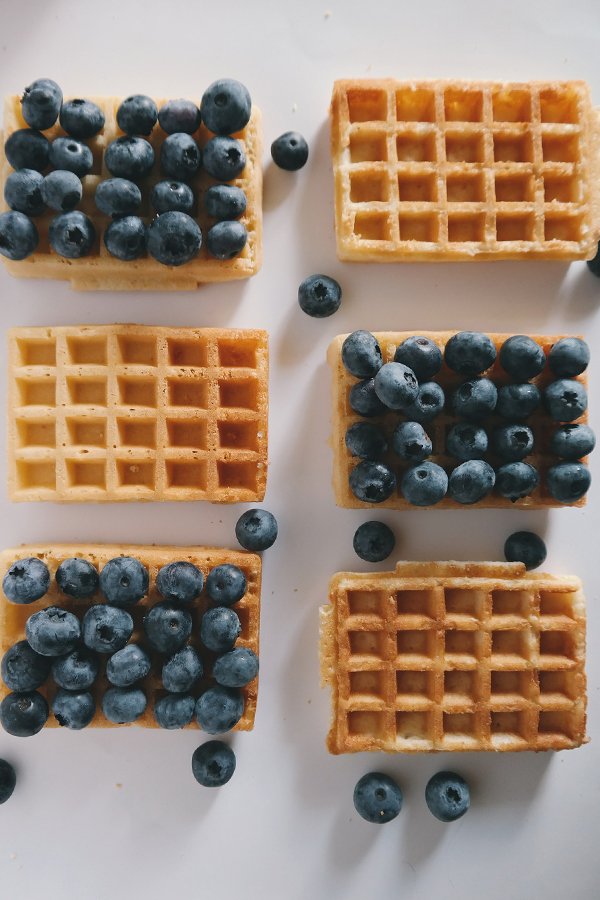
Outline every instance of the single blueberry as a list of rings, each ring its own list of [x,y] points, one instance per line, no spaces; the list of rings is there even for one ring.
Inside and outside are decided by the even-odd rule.
[[[39,242],[39,236],[36,227],[29,217],[19,211],[12,211],[0,213],[0,255],[12,260],[23,260],[34,252]]]
[[[529,383],[502,385],[498,390],[496,413],[504,418],[515,420],[522,420],[528,418],[538,407],[541,401],[541,395],[537,386]]]
[[[488,436],[486,430],[474,424],[461,422],[454,425],[450,428],[446,440],[446,452],[462,462],[473,459],[481,459],[488,450]]]
[[[590,427],[586,425],[579,425],[567,424],[558,427],[552,437],[550,447],[551,452],[564,459],[569,460],[577,460],[583,458],[593,451],[596,442],[594,433]]]
[[[139,688],[134,687],[126,688],[113,687],[106,690],[102,699],[102,711],[107,720],[115,724],[129,724],[139,718],[145,711],[147,704],[146,694]]]
[[[162,601],[155,604],[143,618],[143,626],[148,642],[152,648],[162,653],[171,654],[182,647],[190,636],[192,629],[192,617],[188,610],[180,608],[169,601]]]
[[[415,401],[403,410],[408,419],[421,423],[428,422],[432,420],[443,411],[445,403],[445,395],[443,389],[435,382],[424,382],[419,385],[418,393]]]
[[[49,676],[52,663],[52,659],[35,652],[26,640],[21,640],[10,647],[2,657],[1,668],[2,680],[11,691],[21,692],[34,690],[42,685]]]
[[[395,547],[395,538],[393,533],[387,525],[379,521],[368,521],[358,526],[353,539],[353,547],[356,554],[362,559],[368,562],[379,562],[389,557]]]
[[[429,461],[425,461],[408,469],[403,475],[400,486],[402,495],[406,501],[412,505],[423,507],[434,505],[441,501],[447,493],[448,487],[448,477],[444,469],[438,465]]]
[[[131,261],[139,258],[145,253],[147,242],[147,229],[141,218],[134,216],[126,216],[110,222],[104,233],[104,243],[109,253],[122,261]]]
[[[182,133],[192,134],[197,130],[201,122],[201,114],[199,108],[191,101],[184,99],[174,99],[166,102],[160,109],[158,115],[158,121],[160,126],[167,134]]]
[[[66,595],[75,599],[83,599],[91,597],[98,590],[99,578],[96,568],[87,560],[80,558],[69,558],[62,561],[57,569],[55,578],[59,589]]]
[[[446,345],[444,355],[447,366],[457,373],[470,376],[478,375],[491,367],[496,358],[496,349],[490,338],[485,334],[474,332],[460,332],[451,337]]]
[[[241,631],[241,623],[235,611],[227,607],[217,606],[206,611],[202,617],[200,624],[200,640],[207,649],[217,653],[222,653],[232,649]]]
[[[198,567],[188,561],[174,561],[160,568],[156,578],[156,586],[158,591],[164,599],[179,603],[190,604],[199,597],[204,585],[204,575]]]
[[[142,137],[134,136],[124,136],[112,141],[106,149],[104,159],[106,166],[112,175],[133,180],[138,179],[148,174],[153,168],[155,156],[151,144]]]
[[[421,425],[417,422],[411,421],[402,421],[395,429],[392,436],[392,450],[402,459],[414,463],[420,462],[430,456],[432,452],[432,441]]]
[[[214,740],[205,743],[196,749],[192,757],[192,768],[193,776],[200,785],[207,787],[220,787],[227,783],[235,772],[236,760],[234,751],[223,742]]]
[[[63,103],[60,113],[60,123],[65,132],[72,137],[82,140],[91,138],[100,132],[105,123],[105,117],[101,109],[93,102],[85,99],[77,98]]]
[[[60,656],[70,652],[76,647],[81,635],[81,629],[79,621],[76,615],[60,607],[50,606],[31,615],[26,623],[25,630],[26,638],[30,645],[36,652],[46,656]]]
[[[401,363],[391,362],[383,364],[375,376],[375,392],[384,405],[389,409],[396,410],[401,410],[413,403],[417,399],[419,387],[417,379],[413,371]]]
[[[44,203],[50,208],[58,212],[65,212],[73,210],[79,203],[82,197],[82,184],[80,178],[73,172],[59,169],[52,171],[45,176],[41,188],[41,192]]]
[[[305,138],[299,133],[292,130],[281,135],[272,142],[271,147],[271,156],[275,165],[284,170],[289,171],[296,171],[302,168],[306,164],[309,154],[309,149]]]
[[[592,273],[598,277],[600,277],[600,242],[599,242],[596,254],[593,258],[587,261],[587,265],[589,269]]]
[[[546,359],[542,347],[530,337],[525,335],[513,335],[501,345],[499,357],[501,365],[508,374],[518,381],[526,381],[540,374],[545,367]]]
[[[192,213],[195,201],[194,194],[190,186],[181,181],[169,180],[164,180],[157,183],[152,190],[151,197],[151,202],[153,207],[158,214],[164,213],[170,211],[178,211],[186,213]]]
[[[237,688],[245,686],[257,676],[259,668],[259,661],[257,656],[250,648],[242,647],[237,647],[218,657],[213,666],[213,677],[218,684],[228,687]]]
[[[342,288],[336,280],[328,276],[320,274],[315,274],[305,278],[298,288],[298,302],[303,312],[312,317],[319,318],[326,318],[335,313],[340,307],[342,295]]]
[[[591,483],[591,476],[588,468],[580,462],[563,461],[549,468],[546,475],[548,490],[554,499],[566,504],[574,503],[586,494]]]
[[[455,821],[466,813],[470,805],[470,794],[468,784],[461,776],[449,771],[444,771],[436,774],[428,781],[425,791],[426,803],[431,813],[438,819],[443,822]]]
[[[0,723],[6,732],[14,736],[25,737],[36,735],[44,726],[49,716],[48,705],[44,697],[36,691],[10,693],[2,701],[0,705]]]
[[[72,211],[57,215],[50,223],[49,232],[49,240],[51,248],[59,255],[71,259],[81,258],[87,255],[92,248],[96,237],[95,229],[91,220],[83,213],[79,211]]]
[[[381,416],[389,411],[379,398],[375,391],[375,382],[373,377],[359,382],[352,386],[349,395],[349,404],[352,410],[359,415],[365,417]]]
[[[544,391],[544,402],[547,410],[552,419],[561,422],[570,422],[580,417],[585,411],[588,405],[586,389],[581,383],[572,379],[560,379],[548,385]]]
[[[352,456],[363,459],[378,460],[384,456],[388,448],[387,441],[384,433],[380,427],[371,423],[363,422],[356,422],[350,426],[346,432],[345,439],[345,446]]]
[[[52,700],[52,711],[59,725],[74,730],[80,730],[88,726],[94,717],[96,709],[95,700],[90,692],[79,690],[75,691],[59,689]]]
[[[394,361],[402,363],[414,372],[420,382],[428,381],[441,370],[443,359],[441,349],[431,340],[423,336],[411,336],[402,342],[395,351]]]
[[[531,494],[539,486],[539,476],[536,468],[527,463],[519,461],[508,463],[499,467],[496,472],[495,490],[501,496],[514,502],[515,501]]]
[[[154,713],[155,719],[159,727],[170,730],[183,728],[190,724],[194,715],[196,701],[191,695],[179,694],[166,694],[156,700],[154,708]]]
[[[125,556],[120,556],[108,561],[100,573],[100,588],[108,603],[115,606],[127,608],[134,605],[145,596],[148,590],[149,582],[148,571],[139,560]]]
[[[85,690],[91,687],[96,679],[99,669],[99,662],[97,656],[91,651],[85,648],[77,648],[70,653],[55,660],[52,665],[52,676],[57,684],[63,689],[76,691]]]
[[[109,216],[120,216],[131,215],[137,212],[141,204],[142,196],[139,187],[133,182],[124,178],[109,178],[99,182],[95,192],[95,204],[102,213]]]
[[[342,344],[341,355],[342,362],[346,370],[351,374],[359,378],[369,378],[375,376],[383,364],[381,349],[379,343],[372,333],[364,330],[357,330],[348,335]]]
[[[50,164],[56,169],[70,171],[81,177],[89,173],[93,166],[93,158],[91,150],[85,144],[70,137],[58,137],[53,140],[50,146],[49,155]]]
[[[236,219],[243,215],[247,207],[247,201],[246,196],[243,190],[237,186],[222,184],[217,184],[208,188],[204,195],[204,203],[207,214],[219,221]]]
[[[537,535],[531,532],[525,531],[519,531],[511,534],[506,540],[504,547],[504,551],[505,559],[509,562],[522,562],[527,570],[535,569],[543,563],[547,555],[547,551],[544,541]]]
[[[492,448],[502,462],[508,462],[522,460],[532,452],[534,447],[534,434],[528,426],[521,424],[508,424],[494,429],[492,433]]]
[[[157,121],[158,111],[156,104],[150,97],[138,94],[130,96],[123,100],[119,106],[116,115],[117,123],[122,131],[129,135],[149,135]]]
[[[186,214],[178,211],[169,211],[155,218],[149,226],[147,234],[147,241],[148,251],[152,257],[162,264],[170,266],[177,266],[187,263],[198,254],[202,241],[201,231],[196,221]]]
[[[230,135],[242,130],[249,121],[251,113],[251,98],[246,86],[233,79],[219,79],[211,84],[203,94],[200,107],[202,119],[208,130],[218,135]]]
[[[490,493],[494,487],[495,479],[494,469],[485,461],[476,459],[464,461],[451,472],[448,482],[448,494],[457,502],[466,505],[477,503]]]
[[[237,177],[244,170],[246,163],[246,156],[242,144],[234,138],[221,136],[216,136],[206,143],[203,153],[203,167],[210,176],[219,181],[229,181]]]
[[[396,818],[401,810],[403,801],[401,789],[396,782],[387,775],[377,772],[370,772],[360,778],[355,787],[353,798],[354,806],[359,815],[368,822],[376,824],[384,824]]]
[[[574,377],[580,374],[587,368],[590,358],[590,349],[585,341],[577,337],[561,338],[551,349],[549,355],[549,362],[550,368],[554,374],[564,378]]]
[[[62,102],[62,90],[56,82],[50,79],[44,78],[35,81],[25,89],[21,101],[21,109],[24,120],[30,127],[41,130],[49,129],[54,125],[58,118]]]
[[[10,173],[6,179],[4,189],[4,198],[7,204],[11,209],[29,216],[38,216],[45,210],[45,204],[42,189],[44,178],[37,170],[25,168]]]
[[[359,463],[350,473],[349,480],[350,489],[357,499],[366,503],[381,503],[388,499],[396,490],[396,477],[392,470],[384,463],[365,460]]]
[[[243,513],[238,520],[235,527],[236,538],[242,547],[249,551],[263,551],[271,547],[277,538],[278,532],[277,520],[274,515],[266,510],[254,508]]]
[[[9,568],[3,579],[3,591],[10,602],[20,604],[29,604],[43,597],[48,591],[50,584],[50,574],[47,566],[43,561],[35,557],[28,557],[14,562]]]
[[[230,606],[237,602],[245,595],[247,588],[247,582],[244,573],[236,566],[229,564],[224,564],[213,568],[206,579],[206,590],[207,594],[214,604],[220,606]]]
[[[203,674],[203,667],[201,659],[195,649],[190,646],[184,646],[164,662],[162,669],[162,681],[166,690],[173,693],[187,693]]]
[[[246,226],[238,221],[219,221],[209,229],[206,236],[206,247],[210,255],[217,259],[224,260],[232,259],[240,253],[247,243],[248,236]]]
[[[50,150],[50,143],[46,137],[37,130],[29,129],[18,129],[11,134],[6,141],[4,149],[6,158],[10,166],[14,169],[32,169],[42,173],[49,165]]]
[[[0,805],[6,802],[11,796],[16,785],[16,774],[12,765],[6,759],[0,759]]]
[[[198,723],[203,730],[210,734],[223,733],[232,729],[240,720],[244,712],[244,697],[239,689],[219,685],[209,688],[201,694],[196,703],[195,714]]]
[[[477,377],[464,382],[453,392],[451,400],[452,407],[456,415],[475,420],[489,416],[495,410],[498,394],[495,384],[490,379]]]
[[[104,604],[97,604],[87,610],[82,621],[82,635],[84,644],[92,650],[106,654],[113,653],[123,648],[129,640],[133,632],[133,620],[130,614],[125,610]]]
[[[200,167],[202,160],[202,154],[197,142],[187,133],[174,133],[167,137],[161,147],[160,160],[161,171],[169,178],[186,181],[192,178]]]

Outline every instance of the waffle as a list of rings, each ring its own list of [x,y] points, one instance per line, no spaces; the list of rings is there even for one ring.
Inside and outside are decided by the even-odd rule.
[[[173,328],[127,325],[12,329],[9,338],[9,416],[8,420],[9,494],[14,501],[89,502],[199,500],[228,503],[263,500],[267,473],[268,385],[267,333],[259,330]]]
[[[345,433],[354,422],[366,421],[382,425],[389,445],[394,428],[401,420],[401,413],[392,410],[384,415],[366,419],[356,414],[348,404],[351,387],[359,381],[346,370],[341,359],[341,350],[346,334],[335,338],[328,350],[328,361],[333,373],[332,439],[334,462],[333,486],[337,505],[346,508],[387,508],[412,510],[416,508],[405,500],[400,491],[400,481],[403,473],[409,465],[390,450],[383,460],[396,474],[398,486],[396,492],[386,501],[376,504],[362,502],[355,497],[349,486],[349,477],[352,470],[360,461],[349,453],[345,445]],[[504,508],[509,509],[520,508],[537,509],[566,506],[553,498],[545,486],[547,469],[559,461],[549,450],[551,438],[558,425],[541,407],[525,421],[534,433],[534,452],[524,460],[537,468],[540,476],[540,485],[529,495],[514,502],[493,493],[471,506],[458,503],[448,495],[435,505],[435,509]],[[423,425],[433,443],[433,452],[429,460],[442,466],[448,473],[460,462],[446,453],[446,436],[451,426],[462,419],[454,415],[447,405],[434,420]],[[430,338],[443,350],[447,342],[456,332],[424,332],[373,332],[380,344],[384,363],[392,361],[397,346],[412,335],[417,334]],[[484,374],[498,386],[514,381],[501,367],[499,361],[499,348],[510,335],[487,333],[498,350],[495,365]],[[450,370],[444,363],[441,370],[432,380],[437,381],[445,391],[448,401],[451,391],[467,378]],[[542,391],[555,377],[547,365],[542,374],[530,380]],[[551,346],[562,336],[530,335],[542,347],[547,357]],[[487,430],[508,421],[495,415],[481,421],[481,425]],[[585,496],[571,505],[582,506],[587,502]],[[491,453],[486,455],[493,466],[498,462]],[[587,412],[575,422],[587,423]],[[585,372],[576,379],[587,385]]]
[[[243,189],[247,198],[247,210],[240,220],[247,227],[248,241],[241,253],[232,260],[221,261],[210,256],[205,245],[206,233],[214,222],[205,214],[203,198],[205,191],[216,182],[202,168],[189,182],[197,198],[197,220],[203,233],[203,246],[195,259],[179,267],[167,267],[148,257],[129,262],[123,262],[109,255],[101,236],[111,220],[97,209],[94,200],[96,187],[101,180],[112,177],[104,165],[104,152],[112,140],[123,135],[116,122],[116,113],[122,99],[113,97],[90,98],[103,110],[106,122],[100,133],[86,142],[93,152],[94,162],[92,172],[83,178],[83,198],[78,208],[89,216],[96,228],[97,237],[93,252],[81,259],[68,259],[60,257],[50,250],[48,235],[49,223],[56,213],[50,210],[34,220],[41,239],[37,251],[23,261],[2,260],[13,276],[67,280],[75,290],[195,290],[201,283],[228,281],[250,277],[258,271],[262,262],[262,161],[261,112],[254,105],[250,121],[244,129],[235,135],[243,144],[247,161],[243,172],[230,183]],[[27,126],[22,117],[20,97],[12,96],[5,100],[4,133],[0,132],[0,212],[7,208],[3,198],[5,180],[12,170],[5,157],[3,144],[13,131]],[[167,136],[157,124],[148,139],[155,151],[156,163],[152,173],[143,180],[141,216],[147,223],[155,216],[149,200],[153,185],[164,177],[159,170],[160,147]],[[200,146],[204,145],[212,134],[202,125],[194,135]],[[58,123],[44,133],[50,139],[65,134]],[[166,100],[155,100],[159,109]]]
[[[383,750],[389,752],[558,750],[575,748],[585,742],[586,703],[585,656],[585,603],[579,578],[527,573],[522,563],[402,562],[390,573],[338,573],[330,583],[330,605],[321,608],[321,681],[332,688],[332,722],[326,745],[331,753]]]
[[[150,580],[148,595],[133,607],[128,609],[134,620],[134,630],[130,642],[145,641],[141,620],[152,605],[162,599],[155,587],[156,572],[163,566],[175,561],[189,561],[201,569],[205,577],[216,566],[228,563],[240,568],[247,578],[247,593],[234,607],[243,627],[235,646],[249,647],[258,655],[259,645],[261,562],[259,555],[216,548],[192,547],[64,544],[50,545],[28,545],[0,552],[0,571],[3,577],[7,569],[18,559],[35,556],[43,560],[51,572],[51,583],[48,593],[38,601],[27,605],[19,605],[9,602],[0,587],[0,650],[2,655],[16,642],[25,638],[25,623],[32,614],[51,605],[58,605],[73,612],[81,619],[89,606],[104,602],[104,597],[99,593],[85,600],[75,600],[64,595],[57,587],[54,575],[62,560],[73,557],[85,558],[100,570],[112,557],[127,555],[139,559],[149,572]],[[150,651],[152,671],[139,685],[146,694],[148,702],[145,713],[133,724],[148,728],[159,728],[153,716],[154,702],[164,692],[160,677],[164,655]],[[204,591],[190,607],[194,621],[190,643],[198,649],[204,662],[205,674],[193,692],[198,695],[213,682],[207,673],[215,656],[204,649],[198,641],[199,621],[208,604],[208,599]],[[253,730],[258,692],[258,676],[242,690],[245,700],[245,711],[235,730]],[[89,727],[116,727],[102,713],[101,698],[109,686],[102,663],[100,673],[91,691],[97,703],[97,710]],[[50,704],[57,688],[50,677],[38,690],[44,695]],[[0,702],[10,691],[0,680]],[[45,727],[57,727],[58,723],[51,714]],[[189,727],[199,728],[195,718]]]
[[[335,219],[338,255],[341,260],[381,262],[503,259],[528,257],[569,260],[592,258],[600,235],[600,113],[592,108],[588,86],[583,82],[500,83],[457,81],[400,82],[393,80],[350,79],[335,82],[331,106],[331,148],[335,185]]]

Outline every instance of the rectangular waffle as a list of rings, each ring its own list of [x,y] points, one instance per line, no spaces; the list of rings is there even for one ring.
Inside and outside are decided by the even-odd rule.
[[[331,105],[331,148],[335,185],[335,217],[338,257],[348,261],[437,261],[530,258],[574,260],[594,257],[600,235],[600,112],[592,108],[588,85],[581,81],[510,83],[457,81],[410,81],[350,79],[335,81]]]
[[[268,349],[266,332],[258,330],[173,328],[131,325],[14,328],[9,335],[9,361],[8,474],[10,498],[15,501],[104,502],[143,500],[205,500],[228,503],[262,500],[266,489],[268,408]]]
[[[262,139],[260,110],[253,105],[251,119],[242,131],[234,135],[243,145],[246,156],[246,165],[240,176],[230,182],[244,191],[247,198],[247,210],[239,220],[247,227],[248,241],[242,252],[232,260],[217,260],[209,255],[205,245],[206,233],[215,222],[205,214],[203,198],[205,191],[216,182],[202,169],[189,181],[197,200],[196,218],[203,234],[203,246],[195,259],[179,267],[167,267],[148,257],[126,263],[111,256],[106,249],[101,236],[111,219],[97,209],[94,200],[95,190],[100,181],[111,177],[104,163],[104,153],[110,142],[123,135],[116,122],[116,112],[123,98],[107,97],[90,98],[103,110],[106,122],[99,134],[85,142],[91,149],[94,159],[93,171],[82,178],[83,196],[79,209],[90,217],[96,229],[97,237],[95,247],[89,255],[80,259],[65,259],[51,251],[48,240],[48,227],[55,213],[50,210],[34,220],[40,235],[40,243],[35,253],[21,261],[2,260],[10,273],[15,276],[67,280],[75,290],[196,290],[201,283],[228,281],[250,277],[258,271],[262,262]],[[5,181],[12,170],[4,154],[4,142],[17,129],[27,127],[22,117],[20,96],[6,97],[4,113],[4,130],[0,134],[0,212],[8,208],[3,199]],[[143,180],[141,217],[148,223],[154,216],[149,197],[154,184],[163,178],[159,166],[160,148],[167,136],[157,124],[147,139],[154,148],[156,162],[152,173]],[[202,148],[212,135],[202,124],[194,136]],[[58,123],[44,133],[50,139],[65,134]],[[165,100],[155,100],[159,109]]]
[[[258,656],[260,615],[261,559],[256,554],[217,548],[126,545],[55,544],[51,545],[26,545],[0,552],[0,571],[2,576],[15,561],[32,556],[39,557],[50,569],[51,581],[48,593],[38,601],[25,605],[10,603],[0,588],[0,650],[2,655],[16,642],[25,638],[25,623],[32,614],[51,605],[56,605],[73,612],[81,619],[90,606],[105,601],[100,593],[84,600],[75,600],[66,596],[58,589],[54,576],[62,560],[73,557],[85,558],[100,570],[112,558],[125,555],[135,557],[148,569],[150,583],[148,595],[128,610],[134,619],[134,631],[130,640],[144,642],[142,619],[152,605],[162,599],[155,588],[156,574],[161,567],[175,561],[188,561],[197,566],[205,576],[216,566],[228,563],[239,567],[247,578],[247,592],[234,608],[240,619],[242,629],[235,645],[251,648]],[[149,701],[145,713],[133,724],[148,728],[158,728],[153,713],[155,700],[164,692],[160,678],[163,655],[151,651],[152,669],[148,677],[139,682]],[[252,730],[254,723],[258,691],[258,677],[243,688],[245,711],[235,730]],[[198,639],[200,617],[208,606],[208,599],[204,590],[190,607],[194,621],[190,643],[200,650],[202,659],[212,664],[213,656],[200,646]],[[101,699],[109,685],[102,664],[99,676],[91,690],[97,703],[97,711],[89,727],[116,727],[102,714]],[[50,678],[39,690],[51,704],[56,687]],[[193,694],[198,695],[212,683],[205,664],[205,674]],[[0,680],[0,701],[10,692]],[[45,727],[57,727],[56,721],[51,714]],[[195,718],[189,727],[198,727]]]
[[[332,691],[332,721],[326,745],[331,753],[383,750],[389,752],[558,750],[578,747],[586,740],[585,603],[579,578],[527,573],[521,563],[402,562],[391,573],[337,573],[330,582],[329,605],[321,608],[321,679]]]
[[[383,460],[396,473],[398,485],[396,493],[382,503],[372,504],[357,500],[349,486],[350,471],[361,461],[349,454],[345,444],[345,432],[355,422],[366,421],[381,425],[390,444],[391,434],[401,419],[400,412],[390,411],[384,415],[365,419],[354,412],[349,403],[349,391],[359,380],[350,374],[342,364],[341,349],[347,335],[340,335],[333,340],[328,349],[328,362],[332,370],[332,401],[333,488],[337,505],[346,508],[371,508],[416,509],[402,497],[399,485],[402,474],[409,465],[390,450]],[[524,460],[537,468],[540,476],[540,485],[529,495],[514,502],[493,493],[471,506],[458,503],[448,495],[435,505],[434,509],[513,508],[539,509],[565,506],[552,497],[546,487],[545,472],[559,460],[550,453],[549,447],[552,436],[558,424],[541,407],[525,422],[534,433],[534,452]],[[429,459],[443,467],[449,473],[459,463],[446,453],[446,436],[451,426],[458,421],[446,404],[441,414],[423,426],[432,440],[433,452]],[[373,332],[381,348],[384,363],[393,361],[396,347],[409,337],[416,334],[427,337],[436,343],[443,352],[445,345],[455,332]],[[484,374],[498,386],[510,383],[511,379],[499,364],[499,349],[510,334],[488,333],[497,350],[496,362],[490,371]],[[452,371],[444,364],[441,370],[432,380],[438,382],[445,392],[447,401],[452,390],[467,378]],[[547,358],[551,346],[562,336],[530,335],[542,347]],[[554,377],[547,366],[540,375],[530,380],[542,391]],[[506,422],[498,416],[492,416],[479,423],[486,429]],[[571,505],[582,506],[587,502],[585,496]],[[586,374],[582,373],[577,379],[587,386]],[[576,423],[586,423],[588,417],[586,412]]]

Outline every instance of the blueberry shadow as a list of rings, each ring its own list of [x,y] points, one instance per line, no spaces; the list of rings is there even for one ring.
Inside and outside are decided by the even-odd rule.
[[[287,200],[293,190],[303,188],[303,184],[297,185],[300,180],[304,181],[310,171],[310,158],[305,169],[294,172],[287,171],[279,167],[270,159],[263,171],[263,209],[265,213],[274,210]]]

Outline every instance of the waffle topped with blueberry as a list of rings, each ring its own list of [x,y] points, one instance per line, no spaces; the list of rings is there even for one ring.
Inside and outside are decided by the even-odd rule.
[[[4,128],[0,140],[0,255],[9,271],[16,276],[69,280],[73,288],[83,290],[191,290],[206,282],[243,279],[257,273],[262,261],[262,186],[260,113],[243,84],[226,78],[209,85],[198,104],[189,100],[157,100],[138,94],[122,100],[112,97],[64,100],[60,87],[48,79],[40,79],[27,88],[23,97],[9,97],[5,103]]]
[[[589,346],[578,337],[438,332],[421,333],[357,331],[334,339],[327,354],[333,375],[333,411],[334,491],[337,505],[349,508],[380,507],[402,509],[436,506],[440,508],[542,508],[583,505],[591,480],[586,458],[595,446],[595,436],[587,424],[586,370],[589,360]]]

